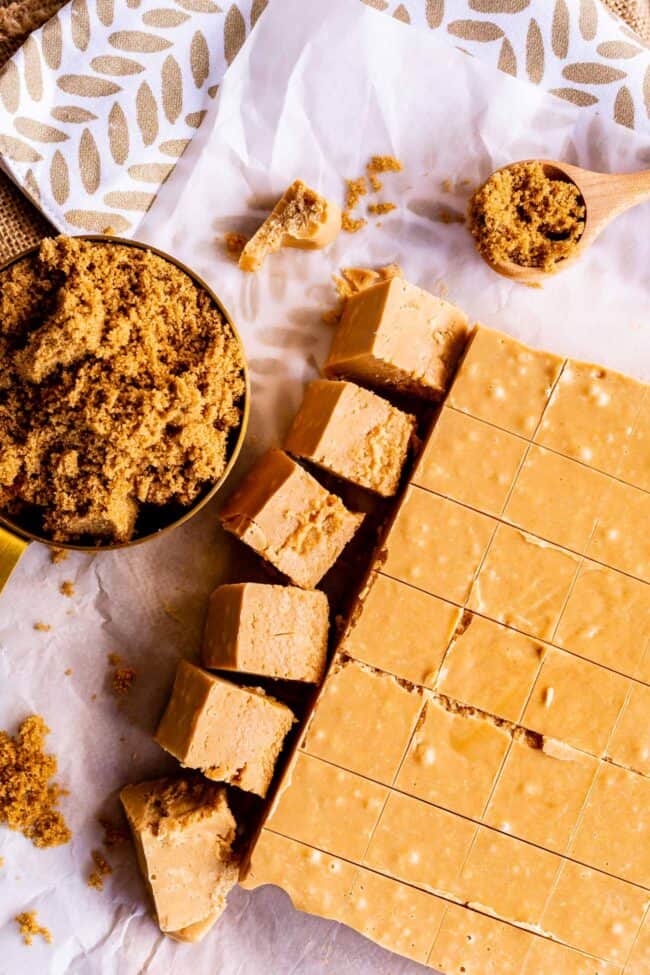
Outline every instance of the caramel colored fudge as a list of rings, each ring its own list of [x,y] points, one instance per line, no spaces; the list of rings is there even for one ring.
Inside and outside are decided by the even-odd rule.
[[[300,180],[295,180],[280,198],[269,216],[245,246],[239,259],[239,266],[246,271],[258,271],[267,256],[285,246],[307,249],[324,248],[334,240],[341,228],[341,210],[337,205],[317,193]]]
[[[270,875],[289,888],[296,904],[342,921],[386,947],[448,975],[650,975],[650,560],[647,489],[650,400],[647,387],[616,373],[525,347],[514,339],[480,326],[475,332],[409,481],[380,542],[303,732],[293,765],[284,776],[265,826],[288,842],[319,851],[332,872],[290,869],[286,880],[261,858],[253,887]],[[338,885],[339,860],[354,872]]]
[[[306,589],[314,588],[334,563],[361,524],[364,515],[348,511],[339,498],[325,490],[318,481],[280,450],[269,450],[259,459],[223,507],[220,517],[224,528],[242,540],[296,585]]]
[[[297,587],[244,583],[220,586],[211,594],[204,633],[202,659],[205,667],[284,679],[316,683],[321,679],[326,664],[329,622],[329,607],[327,597],[321,591],[305,591]]]
[[[285,442],[285,449],[294,456],[305,459],[346,480],[386,497],[392,496],[397,490],[415,425],[415,418],[397,409],[381,397],[352,383],[317,379],[308,386],[302,403]]]
[[[325,366],[325,373],[329,378],[343,377],[378,388],[389,388],[435,400],[444,395],[465,342],[467,330],[467,318],[459,309],[396,276],[355,294],[348,299]]]
[[[237,826],[228,806],[225,789],[196,776],[171,779],[162,779],[126,786],[120,796],[132,833],[141,872],[149,890],[161,930],[178,940],[195,941],[203,937],[224,909],[227,894],[237,880],[239,868],[231,850]]]
[[[171,696],[156,733],[155,740],[186,767],[199,769],[210,779],[224,781],[264,797],[272,778],[276,761],[286,736],[295,719],[290,709],[258,688],[244,687],[212,675],[182,659],[178,666]]]

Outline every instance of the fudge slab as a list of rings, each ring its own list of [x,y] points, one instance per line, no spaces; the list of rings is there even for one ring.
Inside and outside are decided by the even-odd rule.
[[[295,720],[293,713],[287,706],[269,696],[260,688],[244,687],[210,674],[183,659],[178,666],[171,696],[156,733],[155,740],[186,767],[200,769],[210,779],[224,781],[261,796],[265,795],[274,773],[275,764],[287,734]]]
[[[326,595],[319,591],[306,591],[297,587],[247,583],[220,586],[211,594],[203,638],[202,661],[205,667],[284,679],[315,683],[320,681],[326,664],[329,624],[329,605]]]
[[[396,494],[415,427],[415,418],[391,405],[387,400],[351,382],[316,380],[307,387],[302,404],[294,420],[284,444],[286,451],[296,457],[310,461],[322,468],[352,483],[386,497]]]
[[[274,449],[264,454],[250,470],[239,487],[228,500],[221,511],[222,526],[246,543],[294,584],[306,589],[314,588],[334,563],[361,524],[364,516],[347,510],[340,499],[323,488],[318,481],[280,450]]]
[[[467,331],[467,317],[458,308],[407,282],[399,276],[372,286],[348,298],[324,368],[327,378],[342,377],[380,389],[385,388],[437,400],[443,396],[465,342]]]
[[[239,867],[230,850],[235,837],[236,825],[228,806],[225,789],[197,776],[155,780],[127,786],[121,791],[120,796],[134,840],[139,866],[150,893],[161,930],[180,940],[199,940],[207,932],[224,908],[227,894],[238,878]]]
[[[646,573],[648,397],[633,380],[523,346],[507,336],[479,327],[475,332],[406,490],[382,538],[314,707],[306,735],[280,787],[280,798],[269,819],[270,828],[357,868],[351,891],[369,890],[360,907],[348,891],[328,912],[386,946],[420,961],[429,942],[428,965],[450,975],[650,975],[650,798],[648,716],[650,685],[650,589]],[[406,718],[393,706],[420,688],[423,707],[404,749]],[[385,692],[395,678],[407,681],[403,695]]]

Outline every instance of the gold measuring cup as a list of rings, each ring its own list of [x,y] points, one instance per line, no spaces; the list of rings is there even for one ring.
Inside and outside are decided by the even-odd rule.
[[[175,258],[156,248],[128,239],[105,235],[79,235],[81,239],[109,244],[117,244],[151,252],[171,263],[184,272],[202,289],[207,293],[216,305],[231,329],[240,349],[243,366],[245,385],[240,426],[230,447],[228,459],[224,472],[216,482],[208,487],[192,506],[168,522],[161,516],[161,524],[126,542],[105,544],[99,543],[90,546],[59,542],[31,531],[0,512],[0,593],[30,542],[36,541],[63,549],[90,553],[131,547],[159,537],[186,522],[214,498],[227,479],[237,459],[244,441],[250,413],[250,384],[247,365],[240,336],[228,312],[216,294],[196,273]],[[0,266],[0,275],[10,267],[34,254],[40,245],[35,245],[17,255]]]

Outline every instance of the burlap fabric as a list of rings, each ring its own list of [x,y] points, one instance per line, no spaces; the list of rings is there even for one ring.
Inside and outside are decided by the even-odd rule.
[[[0,171],[0,261],[5,260],[36,242],[53,230],[46,218],[25,198],[4,173]],[[65,0],[0,0],[0,67],[24,41],[31,31],[35,30],[62,6]],[[627,22],[645,42],[650,44],[650,0],[604,0],[612,11]]]

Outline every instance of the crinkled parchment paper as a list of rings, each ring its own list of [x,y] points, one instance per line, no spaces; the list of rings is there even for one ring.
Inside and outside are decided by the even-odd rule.
[[[534,290],[498,279],[477,258],[465,227],[439,221],[441,211],[463,214],[469,189],[496,167],[518,157],[559,157],[601,170],[631,170],[650,165],[647,137],[597,119],[584,119],[569,105],[489,69],[455,49],[350,0],[321,3],[287,0],[268,9],[227,75],[211,115],[135,235],[178,255],[208,280],[230,308],[244,339],[252,370],[253,407],[247,457],[281,435],[300,399],[303,382],[315,375],[331,335],[319,316],[334,300],[329,276],[343,265],[399,262],[410,280],[457,301],[471,316],[555,351],[590,358],[647,379],[650,366],[650,247],[647,206],[621,217],[579,265]],[[150,740],[179,656],[197,651],[206,595],[228,572],[229,544],[218,531],[214,504],[184,528],[130,552],[72,557],[53,566],[44,547],[31,546],[0,600],[0,727],[12,728],[30,711],[43,713],[54,732],[48,741],[60,760],[59,780],[71,791],[61,802],[75,836],[70,846],[38,851],[19,835],[0,829],[0,974],[44,973],[278,975],[403,975],[423,969],[387,954],[344,927],[293,912],[286,895],[271,887],[251,894],[235,890],[224,918],[201,946],[181,946],[161,937],[147,915],[144,893],[129,846],[108,854],[115,870],[101,893],[86,887],[91,849],[99,845],[98,811],[110,810],[119,786],[173,766]],[[398,209],[354,236],[343,234],[327,252],[288,251],[270,258],[260,274],[245,276],[227,256],[221,238],[225,231],[252,231],[266,206],[297,175],[336,199],[342,198],[343,178],[360,175],[370,154],[389,152],[404,160],[404,172],[387,176],[381,198],[398,203]],[[138,670],[138,678],[123,710],[106,689],[106,653],[116,651]],[[11,918],[19,911],[34,908],[53,932],[54,944],[23,947]],[[70,599],[58,593],[62,580],[73,580],[77,593]],[[50,632],[34,631],[37,620],[50,624]],[[446,179],[458,186],[454,193],[442,189]]]

